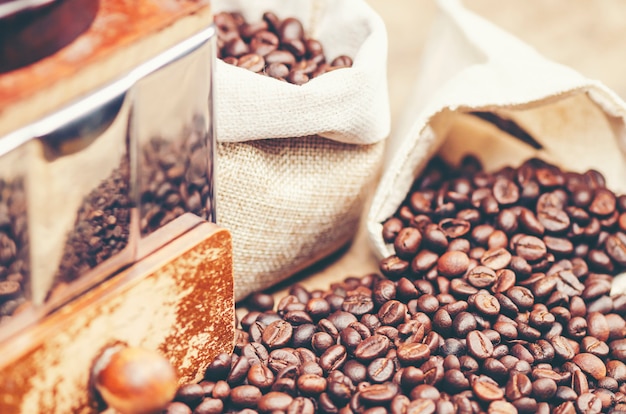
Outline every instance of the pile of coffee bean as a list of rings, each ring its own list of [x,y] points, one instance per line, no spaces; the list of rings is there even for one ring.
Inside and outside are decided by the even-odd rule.
[[[25,294],[28,290],[30,282],[28,237],[27,224],[27,206],[23,179],[6,180],[0,178],[0,325],[6,323],[19,306],[26,301]]]
[[[182,132],[179,139],[169,140],[155,136],[142,147],[139,175],[140,189],[141,235],[147,235],[187,212],[193,213],[204,219],[212,220],[213,214],[213,190],[210,163],[211,153],[207,145],[207,137],[204,129],[202,117],[195,117],[191,125]]]
[[[419,178],[396,215],[384,223],[384,239],[394,246],[395,254],[380,261],[381,273],[349,278],[324,290],[308,291],[296,283],[276,305],[269,294],[256,293],[248,300],[248,312],[239,322],[234,354],[219,354],[207,367],[203,382],[182,385],[165,413],[395,413],[626,413],[626,294],[611,294],[612,277],[626,266],[626,198],[613,195],[598,172],[569,173],[534,158],[515,168],[508,167],[486,174],[476,158],[466,157],[456,169],[436,158]]]
[[[75,281],[87,272],[122,251],[128,245],[132,203],[130,195],[130,172],[128,160],[124,157],[118,167],[105,179],[85,197],[77,213],[73,229],[67,237],[62,257],[52,288]]]
[[[247,22],[239,12],[220,12],[215,15],[214,19],[218,32],[218,57],[227,63],[294,84],[301,85],[322,74],[340,68],[351,67],[353,62],[349,56],[343,55],[337,56],[328,63],[325,56],[323,47],[319,41],[306,36],[301,21],[293,17],[289,17],[281,20],[272,12],[265,12],[259,22]]]

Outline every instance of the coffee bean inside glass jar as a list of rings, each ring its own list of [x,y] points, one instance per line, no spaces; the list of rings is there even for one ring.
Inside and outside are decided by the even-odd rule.
[[[495,172],[483,172],[477,159],[468,157],[456,169],[434,159],[414,184],[413,189],[395,215],[383,223],[383,238],[397,253],[380,261],[380,274],[348,278],[324,291],[307,292],[299,284],[275,304],[271,297],[260,293],[250,298],[250,309],[238,328],[245,343],[232,354],[221,354],[209,366],[201,383],[207,391],[201,404],[187,404],[194,412],[231,412],[245,408],[247,413],[410,413],[414,412],[513,413],[551,412],[570,413],[624,412],[626,406],[626,294],[611,294],[612,277],[624,269],[620,247],[626,236],[619,220],[626,222],[624,198],[610,193],[598,172],[586,173],[565,172],[536,158]],[[248,375],[240,375],[243,359],[248,359]],[[182,396],[169,409],[172,414],[184,400]],[[617,220],[606,220],[617,210]]]
[[[264,75],[298,85],[306,83],[312,79],[330,71],[341,68],[352,67],[353,61],[349,56],[341,55],[327,59],[323,46],[319,41],[307,36],[301,21],[293,17],[288,17],[282,20],[275,14],[271,12],[264,13],[261,21],[251,22],[246,21],[240,13],[232,12],[220,12],[215,15],[214,19],[218,33],[218,57],[227,63]]]

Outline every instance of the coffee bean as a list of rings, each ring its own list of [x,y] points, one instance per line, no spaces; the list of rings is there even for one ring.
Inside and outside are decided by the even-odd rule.
[[[465,235],[470,231],[472,225],[468,221],[460,219],[447,218],[439,222],[439,226],[446,236],[451,239],[456,239]],[[458,240],[463,240],[462,238]]]
[[[368,378],[375,383],[381,383],[389,381],[393,376],[395,372],[395,365],[393,361],[389,358],[377,358],[371,362],[367,369]]]
[[[484,253],[481,259],[481,264],[495,270],[503,269],[509,265],[512,257],[510,253],[504,248],[498,248],[493,250],[489,250]]]
[[[270,12],[264,13],[262,22],[246,22],[240,14],[221,12],[217,23],[218,31],[218,45],[223,45],[220,49],[218,55],[224,62],[248,68],[255,72],[264,72],[269,76],[299,85],[306,83],[312,77],[317,77],[333,68],[352,66],[352,59],[347,56],[341,56],[334,59],[331,65],[326,64],[323,48],[319,41],[305,37],[302,24],[297,18],[289,17],[281,21],[276,15]]]
[[[383,238],[386,243],[393,243],[399,233],[404,227],[403,223],[400,219],[396,217],[392,217],[387,220],[383,223]]]
[[[230,395],[230,399],[233,404],[238,407],[243,408],[255,408],[262,396],[260,389],[252,385],[242,385],[232,389]]]
[[[411,227],[405,227],[400,230],[394,241],[394,248],[399,258],[406,259],[411,259],[417,252],[422,242],[422,234],[418,229]]]
[[[206,398],[194,409],[194,413],[201,414],[220,414],[223,410],[224,404],[222,400],[214,398]]]
[[[504,396],[504,391],[496,384],[492,382],[485,379],[477,378],[471,386],[475,396],[482,401],[493,401],[502,399]]]
[[[390,382],[380,384],[375,384],[363,387],[360,391],[360,400],[369,405],[380,404],[384,404],[389,402],[398,394],[399,390],[397,385]]]
[[[268,294],[260,293],[253,293],[247,301],[247,305],[250,310],[256,310],[262,312],[273,309],[274,305],[274,300],[272,296]]]
[[[468,352],[473,356],[479,359],[485,359],[489,357],[493,354],[493,345],[489,339],[480,331],[476,330],[470,331],[467,335],[467,342]]]
[[[278,410],[286,411],[291,403],[292,403],[293,399],[290,395],[282,392],[278,392],[272,391],[262,396],[259,400],[257,406],[260,412],[270,412]]]
[[[351,324],[357,322],[357,318],[352,313],[345,311],[336,311],[328,316],[327,320],[335,327],[337,331],[341,331]],[[365,307],[369,308],[370,304],[366,302]],[[332,336],[337,336],[338,332],[337,332]],[[322,322],[320,320],[320,325]],[[363,299],[362,297],[359,299]]]
[[[625,400],[626,348],[623,338],[626,331],[626,295],[611,295],[612,274],[622,267],[606,250],[619,244],[618,210],[604,216],[589,211],[597,190],[584,195],[589,182],[599,185],[596,175],[566,174],[539,160],[531,160],[520,169],[504,168],[494,173],[481,173],[466,179],[444,169],[436,173],[429,168],[403,206],[388,220],[386,242],[393,243],[404,228],[416,229],[423,236],[418,251],[381,260],[382,276],[350,277],[314,294],[293,287],[275,311],[254,311],[242,318],[234,358],[223,375],[235,388],[243,384],[255,387],[262,393],[278,392],[313,403],[304,397],[314,397],[320,412],[404,412],[414,407],[443,412],[542,412],[580,410],[580,401],[593,408],[598,404],[589,395],[600,401],[601,408],[607,410]],[[268,336],[282,322],[292,326],[290,340],[265,356]],[[518,200],[506,205],[507,189],[512,183],[518,190]],[[239,373],[248,360],[266,368],[248,367],[248,375],[242,379]],[[223,411],[234,410],[234,403],[225,397]],[[571,223],[563,230],[562,214],[566,214]],[[316,380],[308,385],[300,386],[310,376]],[[535,182],[535,192],[523,188]],[[312,386],[325,380],[326,388]],[[207,384],[212,395],[217,385]],[[223,380],[217,389],[230,386]]]
[[[381,357],[386,353],[389,348],[390,344],[389,338],[383,335],[375,334],[370,337],[365,339],[359,344],[354,352],[354,355],[357,360],[364,361],[370,361],[376,358]]]
[[[164,413],[169,414],[192,414],[192,410],[186,404],[179,402],[170,402],[166,407],[164,411]],[[223,403],[221,408],[220,409],[220,413],[223,408]]]
[[[381,322],[386,325],[396,326],[403,322],[407,315],[407,307],[402,303],[398,301],[394,300],[390,300],[381,306],[378,312],[378,317]]]
[[[426,344],[420,343],[405,343],[400,345],[397,349],[397,357],[400,362],[404,364],[415,364],[427,360],[430,356],[431,352],[429,348]]]
[[[275,378],[273,373],[266,365],[262,364],[253,364],[247,374],[247,379],[249,384],[257,387],[262,390],[266,390],[271,387],[273,383]]]
[[[325,391],[326,392],[327,380],[321,376],[312,374],[304,374],[299,376],[297,380],[297,385],[298,389],[303,395],[308,396],[313,396],[318,395]]]
[[[453,277],[458,276],[465,272],[468,268],[470,262],[469,258],[466,253],[458,251],[448,251],[441,256],[438,261],[437,268],[438,272],[442,275],[448,277]]]
[[[592,393],[586,393],[580,395],[576,401],[576,408],[581,412],[592,414],[596,414],[602,412],[602,404],[601,400],[597,398],[597,396]]]
[[[498,300],[493,296],[486,292],[480,292],[475,295],[474,306],[479,313],[483,315],[490,316],[495,316],[499,314],[501,306]]]
[[[327,372],[335,370],[340,368],[345,362],[347,357],[347,353],[346,348],[342,345],[334,345],[330,347],[320,356],[319,361],[320,366]]]
[[[600,358],[595,355],[588,353],[580,353],[575,356],[572,360],[581,370],[592,377],[597,380],[604,378],[606,375],[606,367]]]
[[[370,295],[356,293],[347,296],[344,301],[342,305],[342,310],[351,314],[359,316],[364,314],[369,313],[374,309],[374,303]]]
[[[286,346],[291,339],[293,333],[293,329],[292,325],[287,322],[282,320],[278,320],[273,322],[263,331],[262,338],[263,343],[271,349]]]
[[[539,260],[543,258],[547,252],[547,249],[544,242],[540,239],[534,236],[526,235],[520,238],[516,243],[515,248],[516,254],[522,258],[528,261],[535,261]]]
[[[315,414],[315,407],[312,401],[308,398],[300,397],[296,397],[292,401],[287,408],[286,413],[289,414]]]

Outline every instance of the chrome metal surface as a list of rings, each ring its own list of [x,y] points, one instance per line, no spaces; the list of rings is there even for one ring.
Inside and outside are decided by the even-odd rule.
[[[150,254],[141,244],[146,236],[190,211],[204,219],[214,221],[213,167],[214,163],[214,121],[211,101],[213,64],[215,57],[215,27],[210,26],[135,68],[107,85],[32,123],[24,126],[0,138],[0,283],[21,278],[19,295],[3,297],[0,288],[0,329],[13,322],[12,312],[28,303],[45,312],[51,311],[138,259],[138,254]],[[3,210],[11,214],[19,212],[12,198],[23,202],[21,240],[3,222]],[[3,235],[12,237],[12,245]],[[3,239],[9,248],[3,251]],[[19,323],[29,323],[22,318]]]

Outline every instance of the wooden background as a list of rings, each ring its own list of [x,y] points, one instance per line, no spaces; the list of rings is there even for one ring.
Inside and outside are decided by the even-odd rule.
[[[626,0],[537,0],[524,1],[514,0],[464,0],[466,6],[534,47],[545,56],[557,62],[570,66],[590,78],[598,79],[626,99]],[[369,4],[380,14],[387,26],[389,40],[388,63],[388,77],[392,119],[392,131],[414,82],[422,51],[434,19],[437,15],[437,5],[435,0],[368,0]],[[272,289],[277,297],[282,297],[291,284],[298,282],[311,289],[325,289],[333,282],[349,276],[359,276],[378,270],[378,263],[369,246],[366,235],[361,227],[354,242],[344,250]]]

